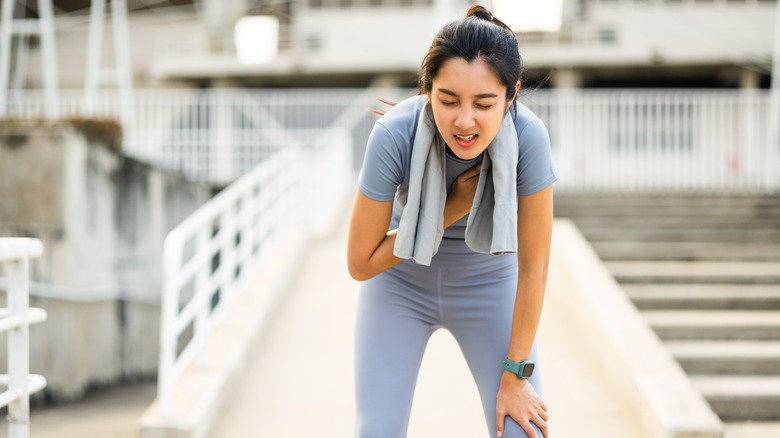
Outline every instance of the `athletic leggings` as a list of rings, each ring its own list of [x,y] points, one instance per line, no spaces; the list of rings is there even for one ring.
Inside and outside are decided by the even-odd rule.
[[[508,348],[517,284],[517,259],[515,254],[495,256],[470,252],[461,241],[458,246],[445,241],[429,267],[419,265],[407,260],[363,283],[360,292],[356,330],[356,399],[357,409],[356,438],[401,438],[406,436],[415,386],[425,347],[432,333],[441,327],[449,330],[459,344],[478,388],[490,437],[496,437],[496,398]],[[504,438],[527,438],[526,434],[514,420],[506,416]],[[530,359],[538,365],[529,381],[541,396],[537,350],[535,344]],[[447,399],[440,402],[446,410]],[[543,435],[536,429],[539,438]]]

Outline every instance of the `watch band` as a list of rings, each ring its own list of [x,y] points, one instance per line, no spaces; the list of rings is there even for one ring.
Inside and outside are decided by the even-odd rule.
[[[536,364],[527,361],[515,362],[507,358],[504,362],[504,369],[518,376],[517,378],[526,379],[532,376]]]

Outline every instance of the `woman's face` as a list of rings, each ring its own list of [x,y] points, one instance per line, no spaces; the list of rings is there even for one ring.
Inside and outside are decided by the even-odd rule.
[[[433,80],[429,96],[437,129],[447,145],[456,156],[464,160],[469,160],[477,157],[487,148],[497,134],[510,103],[506,97],[506,88],[485,61],[479,58],[470,63],[462,58],[453,58],[444,63]],[[516,92],[520,85],[519,81],[516,86]]]

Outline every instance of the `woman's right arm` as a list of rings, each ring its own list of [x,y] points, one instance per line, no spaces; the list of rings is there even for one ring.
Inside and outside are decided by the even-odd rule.
[[[370,198],[358,191],[354,203],[350,223],[347,252],[349,274],[356,280],[361,281],[369,279],[404,260],[393,256],[396,230],[387,231],[391,220],[393,201],[377,201]]]
[[[405,260],[395,256],[393,252],[397,230],[388,231],[392,215],[393,201],[376,201],[366,196],[358,190],[354,203],[350,223],[347,252],[348,264],[348,270],[353,279],[360,281],[367,280]],[[443,227],[447,228],[455,222],[469,213],[473,200],[479,173],[479,166],[475,166],[459,176],[453,184],[453,189],[445,203]]]

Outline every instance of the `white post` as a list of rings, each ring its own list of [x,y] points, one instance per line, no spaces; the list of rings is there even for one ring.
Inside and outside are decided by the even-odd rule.
[[[177,345],[176,321],[179,303],[179,292],[177,282],[179,278],[177,274],[182,262],[182,243],[169,234],[164,246],[163,273],[163,286],[161,308],[159,370],[158,368],[158,398],[161,416],[165,419],[169,419],[172,414],[172,398],[174,379],[173,372],[176,359]]]
[[[766,160],[766,189],[773,190],[778,181],[777,167],[779,163],[777,157],[780,156],[780,1],[775,6],[775,14],[776,18],[775,27],[775,37],[772,67],[771,86],[770,103],[771,107],[770,112],[770,136],[771,142],[769,146],[768,157],[775,157],[775,160],[769,159]]]
[[[116,76],[121,108],[121,114],[125,143],[134,141],[135,125],[135,110],[133,90],[132,67],[129,39],[128,14],[126,0],[112,0],[112,22],[115,58]]]
[[[114,56],[114,67],[109,69],[103,67],[102,58],[102,46],[103,40],[105,11],[108,0],[92,0],[90,11],[90,22],[84,92],[84,110],[87,115],[95,115],[100,86],[110,83],[117,85],[120,104],[120,115],[126,139],[131,138],[130,142],[134,141],[135,114],[132,78],[132,69],[130,55],[126,0],[111,0],[111,13]]]
[[[0,117],[7,116],[8,107],[8,90],[10,71],[10,58],[12,34],[12,25],[15,0],[4,0],[2,3],[2,15],[0,19],[0,113]]]
[[[17,394],[18,398],[8,405],[9,438],[25,438],[29,436],[29,398],[27,377],[29,370],[29,327],[27,323],[28,293],[28,258],[25,256],[18,259],[12,260],[7,263],[8,271],[8,307],[10,316],[20,318],[23,323],[18,327],[10,330],[8,334],[8,360],[9,390]]]
[[[208,178],[219,183],[229,183],[236,177],[233,166],[233,156],[235,147],[233,132],[233,113],[234,109],[231,103],[235,95],[224,89],[218,89],[210,102],[211,108],[210,127],[212,131],[211,160],[208,170]]]
[[[59,117],[60,105],[59,106],[57,55],[56,55],[53,13],[51,0],[39,0],[38,3],[40,16],[39,20],[43,60],[44,78],[44,85],[47,105],[45,112],[50,119],[55,119]]]
[[[102,66],[100,61],[101,56],[103,33],[103,23],[106,0],[92,0],[90,10],[90,18],[89,33],[87,51],[87,60],[85,70],[84,105],[84,111],[86,115],[94,115],[95,107],[95,102],[97,98],[97,91],[99,87]]]

